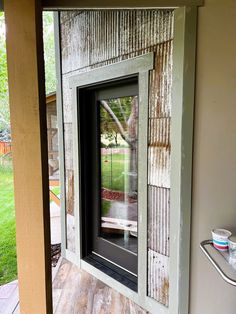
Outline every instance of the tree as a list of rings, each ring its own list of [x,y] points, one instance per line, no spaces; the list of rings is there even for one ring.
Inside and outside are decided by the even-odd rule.
[[[137,131],[138,109],[138,96],[132,97],[126,97],[108,100],[102,100],[101,103],[102,108],[100,112],[101,118],[101,132],[112,139],[119,133],[129,146],[130,148],[130,164],[129,175],[130,177],[129,182],[130,196],[136,196],[137,190]]]
[[[131,107],[132,97],[122,97],[124,98],[119,98],[107,100],[102,100],[101,103],[102,106],[100,111],[101,119],[101,131],[110,141],[115,140],[116,146],[118,145],[118,134],[120,134],[123,139],[130,145],[127,133],[128,126],[127,122],[131,112]]]
[[[10,123],[9,100],[8,91],[7,68],[6,48],[5,33],[5,26],[4,13],[0,11],[0,134],[10,132]],[[53,12],[43,12],[43,25],[44,47],[45,73],[46,89],[47,94],[55,91],[56,89],[55,61],[54,37],[53,16]]]
[[[8,91],[7,70],[6,48],[5,35],[5,31],[4,16],[2,12],[0,12],[0,130],[1,134],[4,130],[10,130],[10,117],[9,110]]]
[[[56,78],[55,57],[55,51],[54,32],[53,13],[51,12],[44,12],[43,15],[43,31],[44,47],[44,51],[45,73],[45,80],[46,94],[48,94],[56,91]]]

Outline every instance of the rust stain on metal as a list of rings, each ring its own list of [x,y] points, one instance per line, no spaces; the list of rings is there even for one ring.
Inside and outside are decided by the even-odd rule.
[[[148,156],[148,247],[155,259],[151,259],[148,270],[149,281],[148,284],[148,295],[159,301],[161,303],[168,306],[169,302],[169,263],[161,264],[161,258],[169,257],[169,249],[170,227],[169,221],[170,213],[170,170],[171,148],[170,138],[171,120],[171,98],[172,76],[172,61],[173,43],[171,39],[173,38],[173,18],[170,13],[170,22],[162,26],[165,28],[164,34],[169,34],[168,40],[160,43],[157,47],[155,58],[155,68],[150,75],[149,121]],[[158,279],[152,280],[156,275]],[[157,264],[155,258],[159,261]]]
[[[162,43],[167,45],[173,38],[173,11],[169,10],[100,10],[86,11],[81,11],[76,15],[69,12],[61,12],[62,56],[63,59],[62,70],[64,74],[87,68],[95,67],[120,61],[124,59],[131,58],[150,51],[155,51],[160,48],[158,45]]]
[[[148,277],[148,295],[153,298],[159,302],[168,306],[169,302],[169,276],[168,272],[169,264],[169,258],[164,255],[158,253],[150,249],[148,251],[148,264],[149,268]]]

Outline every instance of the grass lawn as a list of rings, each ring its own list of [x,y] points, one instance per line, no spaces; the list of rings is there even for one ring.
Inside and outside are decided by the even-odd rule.
[[[111,206],[111,203],[113,202],[105,200],[102,199],[101,206],[102,216],[104,216],[108,213]]]
[[[125,176],[124,172],[128,171],[129,167],[129,155],[125,154],[113,154],[112,156],[110,155],[102,156],[101,162],[102,182],[102,187],[116,191],[120,191],[124,192],[124,184]],[[112,202],[107,200],[102,200],[101,207],[103,217],[107,214],[111,206]]]
[[[118,191],[124,191],[124,181],[125,177],[124,173],[125,171],[129,171],[129,155],[123,154],[114,154],[112,155],[113,156],[109,155],[102,156],[101,162],[102,182],[102,187]]]
[[[11,168],[4,168],[0,166],[0,285],[4,284],[13,280],[17,278],[16,252],[15,227],[14,197],[13,196],[13,173]]]
[[[14,207],[13,184],[13,173],[11,168],[9,167],[4,168],[0,166],[0,286],[17,278],[16,250],[15,231],[15,216]],[[103,179],[102,186],[109,189],[123,191],[124,187],[124,171],[128,171],[129,165],[128,157],[123,154],[112,154],[112,161],[110,155],[106,156],[102,156],[102,171]],[[103,214],[107,213],[110,207],[110,202],[103,200],[102,204]],[[60,187],[54,187],[53,191],[56,195],[60,193]]]
[[[59,196],[60,194],[60,187],[58,186],[54,187],[51,187],[50,189],[55,195]]]

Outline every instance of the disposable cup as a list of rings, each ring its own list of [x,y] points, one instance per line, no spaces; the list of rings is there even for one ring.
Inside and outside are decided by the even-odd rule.
[[[231,235],[232,233],[229,231],[225,229],[213,229],[212,232],[213,245],[217,250],[222,251],[227,251],[228,249],[228,239]]]
[[[229,250],[229,256],[232,262],[233,260],[235,264],[236,260],[236,236],[230,236],[228,240]]]

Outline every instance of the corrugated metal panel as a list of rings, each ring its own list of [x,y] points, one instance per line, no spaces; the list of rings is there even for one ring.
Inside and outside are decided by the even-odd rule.
[[[173,12],[166,10],[104,10],[100,11],[95,10],[91,11],[82,11],[75,16],[70,17],[71,12],[62,12],[62,57],[63,61],[62,68],[63,74],[73,72],[77,69],[80,73],[83,68],[98,67],[107,64],[113,63],[124,59],[133,57],[154,50],[159,49],[158,44],[166,42],[171,39],[173,35],[171,30]]]
[[[99,67],[153,51],[155,55],[155,68],[150,74],[149,124],[148,155],[149,159],[148,170],[148,190],[149,194],[148,207],[148,266],[148,295],[163,304],[168,305],[168,274],[169,238],[169,201],[170,179],[170,162],[171,150],[170,139],[171,115],[172,54],[173,24],[173,10],[153,10],[101,10],[70,12],[61,12],[62,63],[63,81],[63,95],[65,122],[72,123],[71,93],[68,86],[69,76]],[[69,159],[73,157],[72,148],[66,152]],[[68,243],[73,240],[70,229]],[[74,248],[74,242],[69,245]],[[69,161],[65,163],[70,165]]]
[[[157,146],[151,146],[151,144],[148,150],[148,166],[149,168],[148,183],[155,186],[170,188],[170,152],[168,148]]]
[[[168,307],[169,301],[169,263],[162,263],[162,260],[167,261],[169,254],[169,246],[170,228],[169,224],[170,208],[170,171],[171,149],[170,137],[171,119],[171,95],[172,73],[172,40],[168,40],[158,45],[157,52],[155,55],[155,69],[150,76],[149,122],[148,157],[148,252],[149,264],[148,271],[148,295]],[[172,22],[164,24],[165,31],[162,27],[163,34],[169,34],[169,38],[173,38],[173,19]]]
[[[161,188],[154,186],[148,185],[148,193],[149,205],[148,209],[149,213],[148,226],[148,247],[153,250],[157,252],[166,256],[169,256],[169,238],[170,234],[169,223],[170,194],[170,189]]]
[[[149,296],[162,303],[168,306],[169,302],[169,270],[168,272],[169,266],[169,258],[150,249],[148,249],[148,265],[150,272],[149,270],[148,277],[148,288]]]

